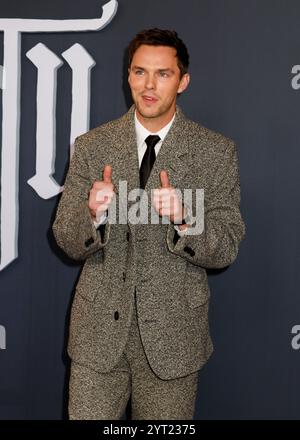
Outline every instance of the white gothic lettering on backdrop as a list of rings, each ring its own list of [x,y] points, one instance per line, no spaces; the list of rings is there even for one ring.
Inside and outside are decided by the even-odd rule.
[[[68,19],[60,20],[38,19],[0,19],[0,31],[4,32],[4,48],[3,65],[0,70],[2,74],[2,121],[1,191],[1,254],[0,271],[18,257],[18,238],[19,204],[18,195],[19,173],[20,104],[21,64],[21,39],[22,33],[33,33],[37,32],[50,33],[60,32],[99,31],[109,24],[117,12],[118,4],[117,0],[109,0],[102,8],[102,14],[100,18],[90,19]],[[65,60],[72,70],[72,107],[71,114],[70,155],[75,138],[89,129],[90,91],[90,74],[95,62],[92,57],[81,44],[76,43],[59,56],[51,51],[47,46],[40,42],[26,53],[27,58],[33,63],[37,70],[37,110],[36,133],[36,173],[27,181],[41,198],[48,199],[58,194],[63,189],[53,178],[56,148],[55,134],[56,130],[56,86],[57,72]]]

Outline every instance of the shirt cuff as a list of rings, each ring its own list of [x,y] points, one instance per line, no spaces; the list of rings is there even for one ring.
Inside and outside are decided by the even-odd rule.
[[[183,236],[186,235],[187,231],[188,231],[188,227],[183,230],[180,230],[177,224],[176,226],[174,223],[174,228],[177,232],[179,236]]]
[[[185,224],[191,224],[192,222],[192,212],[190,208],[190,207],[185,205],[185,217],[184,215]],[[174,228],[177,232],[179,236],[182,236],[187,235],[187,230],[188,232],[189,227],[186,228],[182,230],[180,230],[179,225],[174,224]]]
[[[97,221],[93,221],[94,225],[96,229],[101,225],[106,223],[106,220],[107,216],[104,212],[100,218],[98,222]]]

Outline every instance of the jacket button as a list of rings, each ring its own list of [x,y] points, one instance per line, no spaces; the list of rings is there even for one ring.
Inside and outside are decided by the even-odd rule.
[[[126,279],[126,274],[127,273],[123,272],[123,281],[127,280]]]
[[[130,235],[128,231],[127,233],[127,241],[129,241],[130,237]]]
[[[91,237],[85,241],[85,247],[89,247],[93,242],[94,244],[94,240],[93,237]]]
[[[114,319],[117,320],[119,319],[119,313],[117,310],[114,314]]]

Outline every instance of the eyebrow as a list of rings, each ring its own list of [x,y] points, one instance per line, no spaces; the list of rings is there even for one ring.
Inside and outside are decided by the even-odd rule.
[[[156,69],[160,72],[167,72],[174,73],[174,70],[170,68],[159,68],[161,69]],[[146,68],[139,66],[135,65],[131,67],[133,68],[131,69],[146,70],[148,69],[144,69]]]
[[[170,68],[162,68],[164,69],[159,69],[160,72],[167,72],[174,73],[174,70]]]

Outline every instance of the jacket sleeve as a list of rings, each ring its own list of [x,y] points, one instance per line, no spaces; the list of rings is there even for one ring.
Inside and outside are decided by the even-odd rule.
[[[240,187],[237,154],[234,142],[228,142],[227,147],[216,171],[210,182],[210,186],[206,190],[204,194],[204,229],[202,233],[197,235],[185,235],[175,238],[176,234],[173,224],[169,224],[167,232],[167,243],[169,250],[173,253],[186,259],[193,264],[207,268],[222,268],[231,264],[236,258],[240,241],[243,239],[245,232],[245,226],[241,216],[239,207],[240,201]]]
[[[83,260],[106,245],[109,237],[110,229],[109,222],[105,227],[105,233],[102,242],[100,231],[95,228],[88,206],[88,199],[89,193],[92,183],[90,177],[88,162],[86,158],[86,146],[81,137],[78,137],[75,142],[74,154],[73,154],[65,182],[64,189],[58,207],[53,227],[54,236],[58,244],[64,251],[69,256],[74,259]]]

